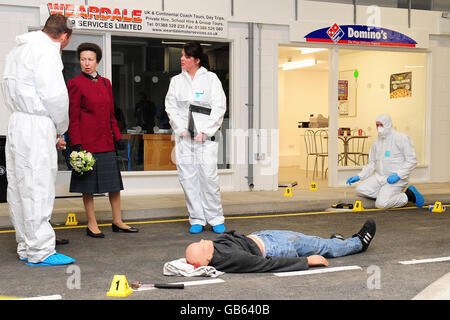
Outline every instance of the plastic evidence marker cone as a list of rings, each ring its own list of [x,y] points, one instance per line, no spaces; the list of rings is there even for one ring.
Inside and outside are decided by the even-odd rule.
[[[77,222],[75,213],[68,213],[67,219],[65,225],[70,226],[74,225],[78,225],[78,220]]]
[[[429,207],[429,210],[432,212],[441,213],[445,211],[446,209],[445,205],[444,207],[441,202],[435,202],[435,204],[434,205]]]
[[[316,191],[318,190],[317,185],[315,182],[312,182],[310,185],[310,191]]]
[[[293,196],[292,192],[292,188],[290,187],[286,187],[285,190],[284,197],[291,197]]]
[[[126,275],[115,275],[113,278],[109,291],[107,292],[107,296],[120,297],[125,297],[133,293],[132,289],[130,288],[125,276]]]
[[[362,207],[362,202],[360,201],[356,201],[353,207],[353,211],[360,211],[364,210],[363,205]]]

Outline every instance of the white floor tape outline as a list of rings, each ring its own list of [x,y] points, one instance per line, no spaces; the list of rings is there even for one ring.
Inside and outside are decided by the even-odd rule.
[[[274,273],[275,276],[282,277],[294,276],[303,275],[316,274],[334,272],[344,271],[351,270],[361,270],[363,269],[359,266],[354,265],[356,266],[346,266],[340,267],[326,268],[310,270],[300,271],[286,272]]]
[[[16,300],[61,300],[62,298],[62,296],[60,295],[52,295],[48,296],[41,296],[26,298],[20,298]]]
[[[450,261],[450,257],[440,257],[438,258],[419,259],[419,260],[416,259],[404,261],[399,261],[400,264],[406,265],[417,264],[428,263],[439,262]]]

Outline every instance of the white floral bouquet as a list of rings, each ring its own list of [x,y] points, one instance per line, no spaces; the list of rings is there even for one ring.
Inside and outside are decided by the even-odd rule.
[[[80,174],[81,175],[85,172],[92,170],[94,165],[96,161],[95,159],[90,152],[83,150],[83,151],[76,152],[78,151],[73,151],[70,155],[70,163],[74,170]]]

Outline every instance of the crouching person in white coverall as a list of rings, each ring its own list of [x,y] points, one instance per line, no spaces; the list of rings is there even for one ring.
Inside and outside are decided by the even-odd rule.
[[[71,263],[76,260],[55,252],[55,233],[50,223],[55,195],[55,184],[57,169],[57,148],[62,149],[66,144],[60,136],[67,130],[69,121],[68,114],[68,94],[62,73],[63,66],[61,58],[61,51],[69,42],[72,33],[64,16],[55,14],[49,17],[42,31],[30,32],[17,37],[17,46],[7,55],[2,85],[5,104],[12,113],[9,119],[5,152],[8,184],[7,197],[11,220],[16,231],[17,251],[20,261],[27,261],[27,265],[61,265]]]
[[[421,207],[424,205],[424,198],[416,188],[412,185],[403,191],[408,184],[408,178],[411,173],[417,164],[417,159],[413,143],[409,136],[394,130],[390,116],[386,114],[376,117],[376,124],[378,133],[378,137],[370,149],[368,164],[362,168],[361,172],[356,176],[351,177],[347,180],[347,184],[351,185],[353,183],[361,180],[356,189],[357,194],[363,197],[371,198],[376,200],[375,204],[377,208],[389,208],[405,206],[409,201],[413,202],[416,206]]]
[[[182,72],[171,79],[165,101],[165,105],[175,137],[175,154],[179,180],[185,194],[187,206],[190,217],[190,233],[200,233],[207,224],[211,225],[214,232],[221,233],[225,231],[223,211],[221,201],[217,169],[218,155],[218,132],[221,126],[226,108],[226,98],[220,81],[215,73],[208,71],[208,58],[197,41],[185,43],[182,50],[181,63]]]

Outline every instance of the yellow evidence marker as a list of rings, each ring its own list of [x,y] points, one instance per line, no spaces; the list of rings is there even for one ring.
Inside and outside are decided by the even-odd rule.
[[[113,278],[109,291],[107,292],[107,296],[120,297],[125,297],[133,293],[132,289],[130,288],[125,276],[126,275],[115,275]]]

